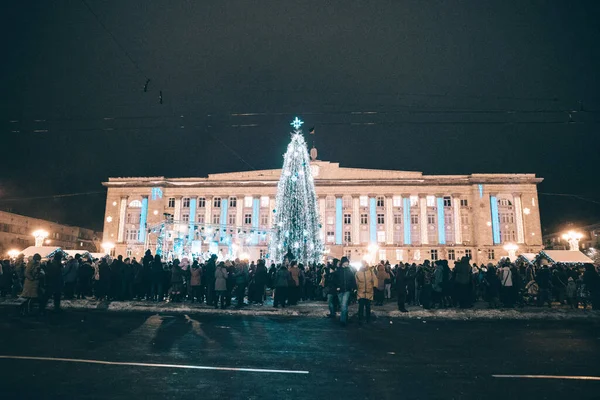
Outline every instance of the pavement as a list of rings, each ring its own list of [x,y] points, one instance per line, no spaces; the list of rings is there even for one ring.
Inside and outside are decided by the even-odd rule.
[[[68,310],[99,310],[113,312],[142,312],[195,313],[210,314],[270,316],[277,315],[294,317],[322,317],[329,313],[327,303],[323,301],[311,301],[301,302],[297,305],[284,308],[272,308],[272,299],[268,299],[264,305],[247,305],[241,309],[230,307],[224,310],[218,309],[202,304],[186,302],[181,303],[140,301],[99,301],[91,299],[84,300],[62,300],[61,308]],[[410,313],[402,313],[397,310],[395,300],[389,300],[381,307],[372,306],[373,313],[379,317],[389,317],[407,319],[436,319],[469,320],[504,319],[513,320],[587,320],[591,318],[600,318],[600,311],[585,310],[581,309],[574,310],[556,303],[552,308],[527,306],[522,308],[506,309],[489,309],[486,302],[477,302],[473,308],[461,310],[457,308],[426,310],[419,306],[406,306]],[[0,298],[0,306],[15,308],[23,302],[23,298]],[[357,305],[350,305],[350,314],[357,314]],[[47,309],[52,310],[53,306],[49,301]]]
[[[276,315],[233,315],[222,313],[107,312],[96,310],[68,310],[37,317],[20,317],[11,307],[0,307],[0,375],[2,399],[49,399],[64,398],[87,399],[333,399],[507,399],[598,399],[600,395],[600,321],[595,318],[576,320],[494,320],[404,319],[380,315],[373,324],[359,326],[354,319],[344,328],[336,320]]]

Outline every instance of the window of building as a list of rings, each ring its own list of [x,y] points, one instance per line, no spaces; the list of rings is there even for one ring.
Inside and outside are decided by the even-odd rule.
[[[513,204],[507,199],[499,199],[498,201],[498,205],[501,206],[510,206]]]
[[[396,259],[398,262],[403,261],[403,250],[401,249],[396,249]]]
[[[360,215],[360,221],[361,225],[365,225],[368,224],[368,214],[363,213],[363,214]]]
[[[251,196],[245,196],[244,199],[244,207],[247,208],[251,208],[253,205],[253,197]]]
[[[203,212],[202,214],[198,214],[197,217],[197,222],[200,224],[204,224],[205,222],[205,215]]]
[[[343,218],[344,224],[348,225],[351,224],[351,214],[347,213],[345,214],[344,214]]]
[[[350,261],[351,259],[351,250],[344,250],[344,256],[348,258]]]
[[[198,206],[198,208],[205,208],[206,204],[206,200],[205,197],[199,197],[197,202]]]
[[[417,225],[419,224],[419,220],[418,215],[414,214],[412,214],[411,217],[411,224],[413,225]]]
[[[168,200],[168,208],[174,208],[175,206],[175,199],[174,197],[170,197]]]
[[[236,214],[230,213],[228,215],[228,224],[231,225],[235,225],[236,223]]]
[[[419,202],[419,200],[418,196],[413,196],[415,195],[411,196],[410,197],[410,206],[413,207],[417,207]]]
[[[132,249],[128,248],[126,250],[126,257],[128,258],[132,257]]]
[[[352,242],[351,236],[351,232],[349,231],[345,231],[344,234],[343,239],[344,237],[344,243],[349,244]]]
[[[401,225],[402,223],[402,215],[400,214],[394,214],[394,224],[397,225]]]
[[[329,243],[333,243],[335,240],[335,232],[331,231],[328,231],[327,234],[327,242]]]
[[[213,214],[212,217],[212,224],[219,224],[220,222],[220,214]]]
[[[468,207],[468,199],[460,199],[460,206],[463,207]]]
[[[269,225],[268,224],[268,214],[264,213],[260,215],[260,225],[265,226]]]
[[[260,201],[260,207],[265,208],[269,207],[270,202],[270,198],[267,196],[261,196]]]
[[[435,207],[435,196],[430,195],[426,197],[426,201],[427,207]]]
[[[133,241],[137,241],[139,236],[139,229],[128,229],[126,232],[126,241],[132,242]]]
[[[361,207],[368,207],[368,196],[360,196],[359,200],[360,206]]]
[[[247,226],[248,225],[252,223],[252,214],[248,213],[246,213],[244,217],[244,222]]]
[[[350,196],[344,196],[343,199],[343,208],[351,208],[352,206],[352,197]]]
[[[469,216],[467,215],[462,215],[461,218],[461,222],[463,227],[468,227],[469,223]]]
[[[189,222],[189,214],[185,213],[183,213],[181,218],[183,222]]]
[[[452,206],[452,202],[451,197],[447,196],[446,196],[444,197],[443,198],[443,203],[444,207],[450,207]]]
[[[385,223],[385,219],[384,214],[377,214],[377,223],[380,224],[380,225]]]
[[[438,260],[438,250],[436,249],[431,249],[430,253],[430,257],[431,261],[435,261]]]
[[[376,203],[377,207],[384,207],[385,205],[385,198],[382,196],[378,196],[376,199]]]
[[[494,249],[488,249],[487,254],[488,252],[488,260],[494,260],[495,258],[495,253]]]
[[[385,242],[385,231],[377,231],[377,240],[380,244],[381,243]]]
[[[379,260],[386,260],[386,250],[384,249],[380,249],[379,252]]]
[[[402,197],[400,196],[393,196],[393,207],[401,207],[402,205]]]
[[[435,215],[433,214],[428,214],[427,216],[428,224],[432,225],[435,224]]]
[[[455,257],[455,250],[453,249],[449,249],[448,252],[448,260],[453,260],[457,259]]]
[[[327,219],[327,224],[329,225],[333,225],[334,223],[334,217],[332,216],[328,216]]]
[[[335,208],[335,197],[331,196],[328,196],[326,199],[326,207],[327,209],[331,209]]]
[[[185,208],[189,208],[190,206],[190,198],[188,197],[182,199],[182,207]]]
[[[233,208],[237,207],[237,197],[229,197],[229,208]]]
[[[260,259],[264,259],[266,255],[266,250],[264,249],[260,249],[259,252],[259,257]]]
[[[394,230],[393,239],[394,243],[400,243],[401,239],[401,235],[402,231],[401,231],[400,227],[397,227],[395,231]]]
[[[445,224],[447,229],[449,229],[453,224],[453,220],[451,215],[446,215],[445,218]]]
[[[466,249],[465,252],[465,256],[469,258],[470,259],[472,259],[472,250],[470,249]]]

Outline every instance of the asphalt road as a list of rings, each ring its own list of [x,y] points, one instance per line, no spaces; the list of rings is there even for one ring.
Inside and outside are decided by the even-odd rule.
[[[370,326],[360,327],[354,322],[344,329],[332,320],[314,318],[211,315],[181,315],[72,311],[40,317],[18,318],[12,309],[2,308],[0,314],[0,399],[53,399],[57,398],[90,399],[238,399],[398,399],[476,399],[600,399],[600,380],[496,378],[491,375],[600,376],[600,327],[598,322],[522,321],[438,321],[380,319]],[[1,358],[5,356],[47,357],[43,360]],[[198,367],[224,367],[228,370],[202,369]],[[106,360],[117,364],[89,363]]]

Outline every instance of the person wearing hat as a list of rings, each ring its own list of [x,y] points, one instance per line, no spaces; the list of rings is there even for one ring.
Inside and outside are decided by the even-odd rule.
[[[41,264],[40,265],[41,258],[40,254],[36,253],[29,262],[28,262],[24,272],[24,279],[23,290],[20,296],[27,299],[21,306],[21,313],[28,314],[31,308],[32,301],[40,301],[40,280],[42,275]]]
[[[343,327],[347,324],[348,314],[348,308],[351,294],[356,288],[356,282],[354,272],[349,267],[349,259],[343,256],[340,262],[341,265],[336,272],[336,285],[341,312],[340,321]]]

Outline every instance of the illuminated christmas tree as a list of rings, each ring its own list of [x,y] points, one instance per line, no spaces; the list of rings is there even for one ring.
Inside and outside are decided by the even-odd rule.
[[[317,199],[310,167],[310,162],[306,144],[300,128],[303,122],[297,118],[290,124],[295,128],[285,154],[282,171],[278,186],[275,209],[274,210],[273,229],[268,257],[277,263],[282,262],[284,255],[290,251],[300,263],[320,263],[323,252],[323,246],[320,234],[320,225]]]

